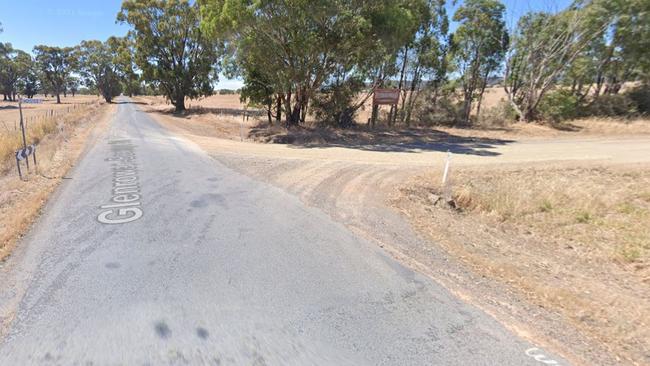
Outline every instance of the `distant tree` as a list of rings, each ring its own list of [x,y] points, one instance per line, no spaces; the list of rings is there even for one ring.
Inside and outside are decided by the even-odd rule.
[[[185,110],[185,97],[194,98],[204,95],[210,95],[213,91],[213,83],[218,77],[217,68],[219,43],[205,36],[200,27],[199,6],[186,0],[125,0],[118,15],[118,20],[130,24],[133,28],[131,34],[134,43],[135,61],[145,81],[156,82],[175,107],[176,113]]]
[[[115,64],[116,55],[113,51],[108,42],[104,43],[96,40],[91,41],[82,41],[78,49],[78,56],[81,75],[87,80],[87,86],[96,88],[107,103],[111,103],[113,98],[121,93],[121,77],[116,62]]]
[[[38,74],[36,70],[34,65],[28,71],[22,81],[21,85],[22,89],[22,93],[28,98],[32,98],[39,92],[40,88],[40,82]]]
[[[10,100],[15,101],[16,94],[19,90],[22,81],[27,75],[33,63],[31,56],[23,51],[15,49],[9,43],[3,44],[4,53],[0,57],[0,87],[3,93],[4,100]]]
[[[72,95],[74,97],[78,91],[80,86],[80,82],[79,78],[72,76],[70,76],[66,82],[66,88]]]
[[[129,97],[139,93],[140,89],[140,84],[139,75],[137,75],[134,54],[134,46],[131,38],[127,37],[110,37],[107,42],[109,46],[114,54],[114,62],[121,75],[122,80],[123,90]]]
[[[507,33],[504,18],[505,6],[497,0],[465,0],[454,15],[453,20],[460,23],[453,36],[452,54],[455,65],[461,77],[461,83],[463,94],[463,103],[462,118],[464,123],[469,123],[474,100],[481,100],[490,74],[497,70],[503,60],[507,47]]]
[[[66,82],[71,74],[77,67],[77,61],[75,55],[74,48],[70,47],[63,48],[40,45],[33,48],[36,56],[36,62],[44,79],[45,83],[50,89],[50,93],[56,95],[57,103],[61,103],[60,95],[64,90],[66,86]]]

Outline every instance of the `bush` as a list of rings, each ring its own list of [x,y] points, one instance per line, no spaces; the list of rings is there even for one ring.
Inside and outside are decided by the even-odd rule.
[[[543,98],[539,106],[539,112],[542,119],[556,123],[575,118],[578,116],[578,101],[577,97],[567,90],[558,90],[549,93]]]
[[[481,113],[479,124],[485,126],[496,126],[501,127],[509,125],[517,120],[517,113],[508,101],[500,101],[498,105],[487,109]]]
[[[608,94],[599,96],[584,108],[581,114],[585,116],[622,117],[630,117],[637,114],[637,103],[627,95],[623,94]]]
[[[635,105],[638,113],[646,114],[650,114],[650,84],[644,84],[634,88],[625,94]]]
[[[365,84],[359,80],[352,79],[342,84],[324,88],[314,99],[312,106],[315,117],[320,124],[329,125],[345,128],[352,127],[355,123],[355,118],[357,111],[353,106],[354,105],[358,94]]]
[[[453,100],[453,96],[443,95],[438,97],[435,103],[431,103],[431,98],[428,92],[427,94],[422,97],[414,109],[414,118],[418,124],[426,126],[434,126],[438,125],[445,126],[454,126],[462,120],[462,106]]]

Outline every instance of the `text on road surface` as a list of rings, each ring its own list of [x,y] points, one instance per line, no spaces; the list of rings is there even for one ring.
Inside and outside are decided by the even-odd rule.
[[[141,197],[135,151],[135,146],[127,139],[109,141],[112,156],[105,160],[111,162],[112,178],[112,190],[111,203],[99,207],[101,210],[97,218],[99,222],[106,224],[122,224],[131,222],[137,220],[143,216],[143,212],[140,201]]]

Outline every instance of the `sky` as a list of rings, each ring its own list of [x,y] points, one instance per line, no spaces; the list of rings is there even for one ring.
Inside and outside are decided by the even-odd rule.
[[[30,52],[34,46],[40,44],[62,46],[73,46],[78,44],[83,40],[97,39],[104,40],[113,35],[120,36],[125,35],[129,28],[123,24],[116,24],[116,17],[121,5],[121,0],[0,0],[0,22],[4,31],[0,35],[0,42],[9,42],[16,48]],[[572,0],[503,0],[507,10],[506,20],[509,27],[513,27],[520,15],[532,10],[539,10],[556,11],[567,6]],[[241,87],[241,81],[235,80],[229,80],[221,76],[216,88],[235,89]],[[449,0],[448,9],[450,16],[459,5],[454,5]]]

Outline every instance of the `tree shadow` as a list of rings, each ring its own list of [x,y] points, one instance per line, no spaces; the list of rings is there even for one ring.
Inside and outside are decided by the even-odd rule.
[[[141,105],[145,105],[148,103],[143,102],[128,100],[130,101],[120,100],[118,101],[113,101],[112,104],[130,104]]]
[[[479,137],[467,137],[455,135],[442,131],[431,129],[408,129],[404,130],[372,131],[348,131],[336,136],[322,134],[317,137],[291,134],[291,132],[284,135],[271,136],[266,142],[287,144],[292,147],[302,149],[323,149],[337,147],[364,151],[418,153],[434,151],[468,155],[485,156],[495,156],[502,155],[498,152],[493,151],[496,147],[506,145],[514,142],[514,140]],[[255,134],[255,129],[250,132]]]
[[[551,123],[550,126],[555,129],[562,131],[571,132],[578,132],[580,131],[584,128],[568,122],[559,122],[555,123]]]
[[[193,115],[201,115],[210,114],[227,116],[234,117],[240,117],[245,116],[258,117],[264,115],[264,111],[257,109],[229,108],[204,107],[200,106],[193,106],[181,112],[175,112],[174,108],[170,106],[168,109],[156,111],[158,113],[172,115],[178,117],[189,117]]]

